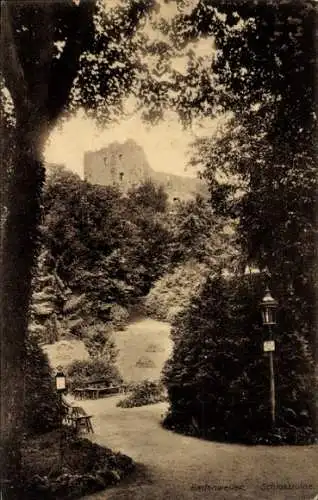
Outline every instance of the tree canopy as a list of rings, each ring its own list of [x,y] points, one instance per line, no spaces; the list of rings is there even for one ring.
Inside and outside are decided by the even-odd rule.
[[[166,221],[168,207],[166,194],[161,186],[157,186],[150,181],[133,188],[124,197],[118,188],[92,185],[83,181],[66,170],[54,169],[48,177],[44,191],[43,204],[42,242],[49,251],[55,261],[56,271],[74,292],[86,293],[94,305],[96,317],[108,321],[111,304],[117,304],[126,307],[140,297],[146,294],[154,281],[163,273],[170,260],[170,243],[171,236]],[[65,227],[65,217],[69,222]],[[158,202],[152,204],[151,199]]]
[[[1,449],[1,463],[2,477],[14,486],[6,488],[6,495],[10,498],[23,497],[23,493],[13,485],[19,484],[21,428],[24,408],[24,389],[23,380],[25,357],[25,340],[28,322],[28,310],[31,292],[31,280],[36,258],[38,234],[41,210],[41,192],[44,180],[43,149],[48,136],[61,114],[69,109],[72,88],[77,77],[83,76],[82,87],[87,84],[87,76],[79,72],[84,54],[90,51],[92,59],[97,52],[106,62],[106,70],[99,73],[103,75],[103,85],[99,89],[105,100],[110,93],[119,97],[126,88],[128,80],[123,81],[123,67],[111,64],[119,50],[114,49],[120,39],[123,52],[141,19],[152,6],[152,2],[130,1],[120,8],[114,9],[115,16],[108,16],[102,31],[104,42],[97,44],[98,16],[103,10],[103,2],[62,0],[49,0],[45,2],[27,2],[5,1],[1,2],[1,86],[6,92],[8,106],[1,107],[5,114],[9,114],[12,147],[5,146],[5,142],[1,142],[1,156],[7,164],[5,182],[6,189],[1,193],[1,287],[0,295],[1,321],[1,350],[2,368],[7,377],[1,377],[2,436]],[[91,106],[88,93],[83,92],[81,102]],[[4,121],[1,117],[2,133]]]

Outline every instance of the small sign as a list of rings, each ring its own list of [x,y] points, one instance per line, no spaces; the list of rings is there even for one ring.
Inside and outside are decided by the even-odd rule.
[[[275,341],[273,340],[267,340],[269,341],[264,341],[263,346],[263,348],[264,352],[271,352],[275,351]]]
[[[66,386],[65,381],[66,380],[62,378],[58,378],[56,381],[56,389],[62,391],[60,390],[65,390]]]
[[[63,373],[59,372],[58,372],[55,377],[56,387],[57,391],[62,391],[66,389],[66,379]]]

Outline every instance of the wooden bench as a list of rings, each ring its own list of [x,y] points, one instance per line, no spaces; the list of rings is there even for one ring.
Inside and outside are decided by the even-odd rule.
[[[85,411],[82,407],[76,406],[72,406],[67,403],[63,400],[64,414],[64,423],[69,426],[75,429],[77,434],[83,431],[89,433],[94,433],[93,427],[91,421],[92,415],[87,415]]]
[[[110,396],[114,394],[118,394],[120,391],[120,387],[116,386],[105,386],[103,387],[90,387],[87,389],[91,392],[89,392],[92,396],[93,400],[103,396]]]
[[[115,386],[103,385],[102,384],[103,381],[91,381],[89,386],[75,389],[73,391],[75,399],[97,399],[102,396],[110,396],[119,393],[123,391],[123,386]]]
[[[87,397],[87,389],[85,388],[77,388],[73,390],[73,392],[75,399],[86,399]]]

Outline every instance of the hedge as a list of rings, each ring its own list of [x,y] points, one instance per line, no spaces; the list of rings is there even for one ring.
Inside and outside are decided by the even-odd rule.
[[[192,301],[188,308],[176,318],[172,331],[174,346],[173,352],[164,369],[164,381],[167,387],[170,404],[169,412],[164,422],[165,426],[183,432],[200,434],[213,439],[254,443],[307,443],[313,441],[315,421],[315,389],[314,366],[309,346],[302,333],[306,322],[292,293],[278,286],[271,291],[279,303],[278,322],[273,331],[276,342],[274,357],[276,381],[277,413],[276,426],[272,430],[270,422],[269,383],[269,356],[263,353],[263,341],[269,337],[261,323],[259,303],[265,293],[266,281],[262,274],[249,276],[238,276],[229,278],[215,276],[207,280],[200,295]]]
[[[37,434],[51,430],[57,427],[59,420],[59,399],[55,389],[54,382],[47,357],[38,345],[35,339],[28,336],[26,344],[25,381],[25,396],[24,419],[24,427],[27,433],[32,434]]]

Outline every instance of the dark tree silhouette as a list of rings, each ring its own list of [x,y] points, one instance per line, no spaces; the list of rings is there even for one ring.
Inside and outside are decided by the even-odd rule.
[[[11,96],[13,106],[12,147],[6,149],[10,151],[10,158],[4,158],[4,147],[1,143],[1,158],[5,164],[10,163],[6,178],[7,189],[2,192],[1,206],[5,208],[6,216],[1,228],[1,335],[1,478],[4,483],[2,490],[7,497],[18,498],[20,493],[4,486],[9,482],[18,484],[20,465],[20,454],[21,428],[24,404],[24,380],[25,338],[27,326],[32,272],[36,256],[41,193],[44,177],[42,158],[43,148],[51,130],[70,103],[71,90],[77,77],[79,86],[85,83],[81,78],[85,71],[80,72],[81,64],[85,64],[85,50],[99,55],[114,40],[121,40],[128,53],[128,41],[133,34],[141,18],[153,6],[151,1],[129,1],[117,14],[117,19],[105,16],[104,37],[94,38],[94,20],[94,14],[98,13],[98,2],[90,1],[55,0],[24,2],[14,0],[1,2],[1,76]],[[99,89],[99,102],[113,91],[109,82],[122,77],[123,69],[115,67],[111,71],[102,73]],[[92,105],[94,93],[88,94],[83,92],[81,104]],[[105,65],[114,54],[109,51],[104,60]],[[123,86],[117,85],[116,96],[121,94]],[[118,13],[124,21],[118,24]],[[123,85],[127,88],[127,80]]]

